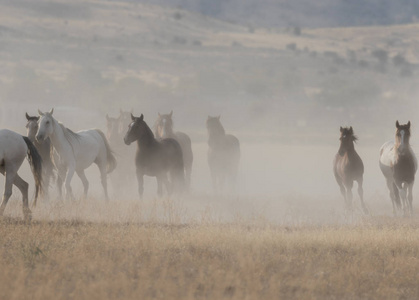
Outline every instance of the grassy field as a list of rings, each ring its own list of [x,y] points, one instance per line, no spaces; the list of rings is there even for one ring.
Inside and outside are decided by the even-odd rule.
[[[118,223],[74,221],[32,221],[31,225],[10,217],[0,221],[0,291],[3,299],[250,299],[417,299],[419,295],[419,245],[418,241],[419,221],[412,219],[368,218],[351,225],[329,226],[278,226],[267,223],[223,223],[199,222],[187,225],[166,224],[155,222],[139,222]]]

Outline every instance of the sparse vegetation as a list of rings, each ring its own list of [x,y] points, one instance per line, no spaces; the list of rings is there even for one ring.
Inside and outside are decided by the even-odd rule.
[[[1,258],[0,287],[4,298],[11,299],[27,298],[30,294],[31,299],[61,298],[96,299],[166,299],[170,298],[195,299],[241,299],[245,298],[330,299],[391,299],[400,298],[413,299],[418,295],[419,265],[418,222],[412,221],[374,219],[358,226],[302,227],[273,226],[268,224],[223,224],[167,225],[155,223],[138,224],[134,223],[115,224],[72,221],[42,222],[35,221],[29,226],[17,221],[7,219],[0,222]]]

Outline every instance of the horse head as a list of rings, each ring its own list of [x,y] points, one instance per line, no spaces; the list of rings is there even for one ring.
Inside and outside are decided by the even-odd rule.
[[[158,118],[155,125],[156,131],[156,135],[161,138],[166,138],[170,137],[173,133],[173,122],[172,118],[173,112],[172,110],[169,114],[162,114],[158,113]]]
[[[354,149],[354,143],[357,139],[357,138],[354,134],[352,126],[348,127],[340,127],[340,134],[341,132],[340,139],[340,147],[338,152],[340,156],[342,156],[349,150]]]
[[[129,111],[123,111],[121,108],[120,110],[120,114],[118,118],[119,120],[119,134],[123,134],[128,126],[131,122],[131,116],[133,113],[133,109],[132,109]]]
[[[126,145],[130,145],[132,142],[137,141],[141,141],[146,140],[151,138],[154,139],[154,136],[151,130],[146,123],[145,123],[143,114],[142,113],[140,117],[136,117],[131,114],[131,122],[128,127],[128,130],[124,137],[124,141]]]
[[[38,142],[42,142],[49,137],[53,133],[54,129],[54,124],[55,120],[52,115],[54,110],[53,108],[48,112],[43,113],[39,109],[38,111],[40,118],[38,122],[39,127],[37,132],[36,135],[36,139]]]
[[[120,121],[120,117],[116,118],[112,117],[109,117],[107,113],[106,117],[107,125],[107,136],[108,140],[112,141],[113,140],[117,140],[119,137],[119,131]]]
[[[27,131],[27,136],[33,141],[35,140],[35,136],[38,130],[39,126],[38,127],[38,122],[40,118],[39,116],[29,116],[28,113],[26,113],[26,117],[27,121],[28,121],[26,125]]]
[[[409,148],[410,135],[411,135],[410,129],[411,125],[410,121],[409,120],[407,124],[402,125],[401,126],[397,120],[396,123],[396,130],[395,139],[396,143],[395,143],[398,154],[403,155]]]

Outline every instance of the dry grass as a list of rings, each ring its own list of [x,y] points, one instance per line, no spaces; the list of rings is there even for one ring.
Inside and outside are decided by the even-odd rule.
[[[3,299],[218,299],[390,299],[417,299],[419,295],[419,221],[385,218],[371,218],[354,225],[330,226],[277,226],[263,222],[250,224],[240,222],[227,224],[198,222],[187,225],[181,225],[153,222],[136,222],[120,223],[77,221],[33,221],[28,225],[15,218],[7,217],[0,222],[0,288]]]

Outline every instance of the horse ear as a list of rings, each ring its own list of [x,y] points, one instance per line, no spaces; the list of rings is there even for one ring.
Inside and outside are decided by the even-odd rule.
[[[42,112],[38,109],[38,112],[40,116],[44,116],[44,113]]]
[[[171,118],[173,114],[173,111],[172,109],[169,115]]]
[[[144,117],[142,113],[139,119],[141,120],[139,121],[143,121]]]
[[[26,111],[26,117],[29,122],[30,117]]]
[[[343,129],[340,125],[340,131],[342,134],[343,130]]]
[[[410,119],[407,124],[408,128],[409,130],[411,125]]]
[[[135,121],[135,118],[131,112],[131,117],[132,121]]]
[[[398,120],[396,122],[396,128],[399,128],[400,126]]]
[[[49,114],[51,114],[52,116],[54,109],[53,107],[49,112]]]
[[[352,135],[353,133],[353,129],[351,125],[349,130]]]

